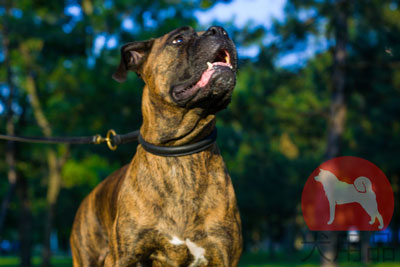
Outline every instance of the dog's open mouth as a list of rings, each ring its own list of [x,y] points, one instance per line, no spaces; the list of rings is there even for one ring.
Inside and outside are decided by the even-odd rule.
[[[206,87],[210,82],[212,78],[214,73],[222,68],[228,68],[225,70],[232,70],[233,68],[231,61],[231,57],[227,49],[220,49],[212,61],[207,61],[207,69],[202,73],[200,77],[196,82],[189,85],[190,86],[184,85],[179,85],[174,88],[172,92],[173,98],[179,102],[183,100],[188,100],[194,97],[200,89]]]

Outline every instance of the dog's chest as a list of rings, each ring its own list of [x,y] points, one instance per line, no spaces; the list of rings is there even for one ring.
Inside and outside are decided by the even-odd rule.
[[[160,224],[170,229],[187,227],[189,225],[197,225],[202,224],[206,213],[221,203],[224,199],[229,186],[226,182],[229,178],[223,167],[216,168],[213,164],[208,164],[200,156],[195,157],[177,158],[154,158],[150,161],[133,162],[134,165],[132,169],[131,175],[127,181],[129,184],[127,187],[134,189],[126,192],[134,203],[134,207],[139,207],[141,220],[145,220],[150,221],[156,224]],[[143,212],[144,209],[149,212]]]

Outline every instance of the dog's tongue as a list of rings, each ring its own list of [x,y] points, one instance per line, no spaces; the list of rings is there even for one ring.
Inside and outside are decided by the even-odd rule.
[[[208,69],[205,71],[203,73],[200,79],[196,84],[195,87],[201,87],[199,88],[206,86],[209,82],[212,76],[212,75],[215,71],[214,66],[221,65],[219,66],[223,66],[230,67],[230,64],[223,62],[216,62],[212,63],[208,63]]]
[[[214,66],[209,66],[207,70],[203,72],[203,73],[200,79],[196,84],[195,86],[200,88],[206,86],[208,83],[212,75],[215,71],[213,67]]]

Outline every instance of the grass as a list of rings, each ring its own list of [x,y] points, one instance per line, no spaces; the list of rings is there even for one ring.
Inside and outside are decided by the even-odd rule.
[[[314,255],[308,259],[306,259],[308,255],[302,253],[298,253],[291,255],[285,254],[277,255],[272,259],[268,254],[264,254],[260,253],[254,254],[249,253],[243,255],[240,262],[239,267],[285,267],[289,266],[308,267],[315,267],[320,266],[319,262],[320,262],[318,253],[314,253]],[[357,267],[364,266],[360,261],[356,261],[352,258],[348,259],[346,254],[346,257],[339,257],[338,263],[339,262],[338,266],[343,267]],[[400,261],[396,262],[379,262],[373,263],[366,265],[366,266],[371,267],[396,267],[400,266]]]
[[[265,253],[246,253],[242,255],[239,267],[284,267],[288,266],[309,267],[315,267],[320,266],[320,256],[316,250],[308,259],[308,257],[311,251],[306,252],[290,253],[284,253],[276,254],[272,259],[269,254]],[[362,266],[375,267],[400,267],[400,254],[397,248],[396,253],[393,258],[393,261],[383,261],[383,259],[379,259],[367,265],[361,263],[357,258],[358,254],[350,254],[350,256],[346,253],[339,254],[338,261],[338,266],[343,267],[358,267]]]
[[[319,256],[316,252],[310,259],[304,260],[307,256],[307,254],[296,253],[292,255],[284,254],[278,254],[272,259],[268,254],[262,253],[247,253],[242,256],[239,267],[284,267],[288,266],[309,267],[315,267],[319,266]],[[52,267],[68,267],[72,266],[72,260],[70,256],[56,256],[52,258]],[[19,259],[15,256],[0,256],[0,267],[15,267],[19,266]],[[339,258],[339,267],[359,267],[363,265],[358,262],[343,256]],[[397,262],[378,262],[366,265],[369,267],[396,267],[400,266],[399,253],[396,253]],[[33,259],[33,266],[40,266],[41,260],[39,256],[35,256]]]
[[[52,266],[57,267],[71,267],[72,265],[72,260],[70,256],[56,256],[51,259]],[[15,256],[0,256],[0,265],[1,267],[5,266],[10,267],[19,267],[19,258]],[[35,256],[34,258],[33,256],[33,266],[41,266],[41,259],[39,256]]]

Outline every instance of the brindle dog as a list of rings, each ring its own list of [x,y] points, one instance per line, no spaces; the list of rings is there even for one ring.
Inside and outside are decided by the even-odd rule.
[[[71,236],[71,244],[74,266],[237,266],[242,250],[241,223],[231,180],[215,142],[211,147],[194,154],[176,157],[158,156],[147,152],[140,144],[131,163],[113,173],[93,190],[82,203],[76,215]],[[210,134],[215,126],[215,113],[228,105],[236,81],[237,57],[235,46],[223,28],[214,26],[203,32],[196,32],[190,27],[179,28],[159,38],[146,41],[129,43],[121,48],[121,63],[113,78],[120,82],[125,81],[128,69],[135,72],[145,80],[142,102],[143,123],[140,129],[143,139],[150,143],[161,146],[178,146],[197,142]]]

